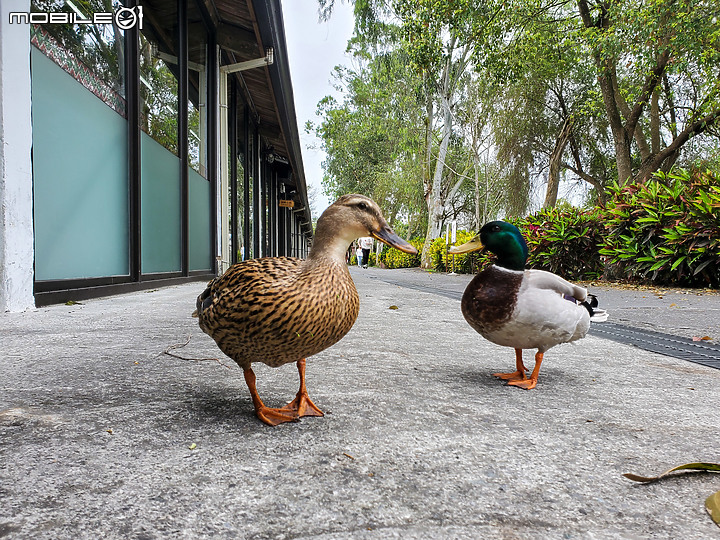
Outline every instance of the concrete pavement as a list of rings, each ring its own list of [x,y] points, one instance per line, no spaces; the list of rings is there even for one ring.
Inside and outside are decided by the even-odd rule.
[[[695,539],[720,538],[720,531],[703,509],[704,498],[720,488],[718,474],[691,474],[650,485],[637,485],[620,476],[624,472],[652,475],[688,461],[718,461],[718,412],[720,408],[720,371],[592,337],[547,352],[537,390],[527,391],[506,387],[489,374],[513,368],[513,352],[485,341],[463,321],[457,300],[388,283],[413,272],[352,268],[361,301],[360,317],[351,332],[337,345],[308,360],[307,381],[310,395],[327,416],[270,428],[256,420],[242,374],[190,317],[201,283],[88,301],[74,306],[52,306],[21,314],[0,314],[0,538],[218,538],[409,539],[672,538]],[[297,372],[291,364],[278,369],[257,366],[258,390],[268,406],[280,406],[291,399],[297,389]],[[206,361],[174,359],[161,352],[190,337],[190,343],[176,353]],[[439,287],[451,281],[437,274],[431,278]]]
[[[581,284],[599,297],[600,306],[611,313],[611,320],[616,323],[667,333],[688,338],[709,336],[715,344],[720,342],[720,291],[716,290],[663,287],[638,286],[626,284],[609,284],[602,282],[586,282]],[[426,272],[415,268],[394,270],[388,273],[381,272],[370,276],[379,279],[399,282],[418,287],[426,287],[432,290],[446,290],[461,294],[469,282],[475,276],[466,274],[453,275],[442,273]]]

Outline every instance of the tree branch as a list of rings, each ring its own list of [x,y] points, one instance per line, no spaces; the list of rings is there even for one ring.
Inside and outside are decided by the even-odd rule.
[[[582,169],[579,169],[566,162],[563,162],[562,165],[564,168],[578,175],[581,179],[586,181],[595,187],[599,190],[603,189],[602,183],[599,180],[583,171]]]
[[[665,148],[654,156],[648,162],[644,163],[635,179],[641,181],[647,178],[654,172],[659,169],[663,162],[674,153],[680,150],[683,145],[692,137],[706,131],[716,123],[720,117],[720,108],[716,110],[690,124]]]
[[[630,109],[625,99],[622,95],[619,90],[617,78],[617,71],[614,65],[611,74],[611,81],[616,103],[622,115],[626,122],[629,120],[631,113]],[[632,131],[633,132],[628,131],[628,138],[634,138],[640,151],[641,159],[646,159],[651,156],[651,152],[642,129],[640,126],[636,125]]]
[[[649,102],[651,95],[660,81],[663,75],[668,62],[670,58],[670,49],[666,48],[660,55],[656,64],[652,71],[647,77],[636,102],[627,120],[625,128],[629,137],[632,137],[638,122],[643,112],[645,105]]]

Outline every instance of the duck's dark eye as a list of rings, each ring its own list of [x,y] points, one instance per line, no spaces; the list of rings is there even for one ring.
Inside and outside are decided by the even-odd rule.
[[[367,210],[368,207],[366,203],[361,201],[362,202],[357,203],[357,207],[362,210]]]
[[[501,230],[499,225],[494,225],[491,230],[493,231],[491,232],[499,232]]]

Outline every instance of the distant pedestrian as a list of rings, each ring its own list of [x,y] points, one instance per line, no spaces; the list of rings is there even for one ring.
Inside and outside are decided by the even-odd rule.
[[[363,251],[359,244],[358,244],[356,248],[356,253],[357,265],[358,267],[362,267],[363,255]]]
[[[370,257],[370,253],[373,246],[373,239],[370,237],[361,237],[359,240],[360,247],[362,248],[363,256],[363,262],[362,267],[367,269]]]

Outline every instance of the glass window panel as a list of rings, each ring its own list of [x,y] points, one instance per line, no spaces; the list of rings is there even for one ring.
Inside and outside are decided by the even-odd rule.
[[[200,13],[194,1],[188,3],[188,140],[189,165],[201,175],[206,177],[207,159],[206,155],[207,135],[207,73],[206,69],[207,61],[207,32]]]
[[[212,267],[211,231],[212,223],[211,214],[210,183],[193,169],[189,168],[189,271],[206,270],[210,271]]]
[[[142,160],[141,164],[142,186],[141,221],[142,270],[143,274],[169,272],[181,271],[181,216],[180,177],[180,161],[157,142],[145,134],[141,134],[141,150]]]
[[[33,24],[32,33],[33,43],[82,84],[119,113],[125,115],[124,50],[124,33],[113,24],[47,24]],[[120,0],[32,0],[31,7],[32,12],[57,15],[67,14],[69,20],[92,20],[94,15],[100,13],[113,13],[124,5]]]
[[[33,46],[31,53],[33,74],[32,81],[34,215],[35,237],[35,276],[38,281],[47,280],[129,275],[128,240],[129,220],[128,209],[127,124],[125,120]]]
[[[154,41],[143,33],[141,39],[140,72],[141,128],[149,135],[167,149],[178,156],[178,97],[177,58],[175,54],[175,47],[171,47],[169,43],[161,43]]]

